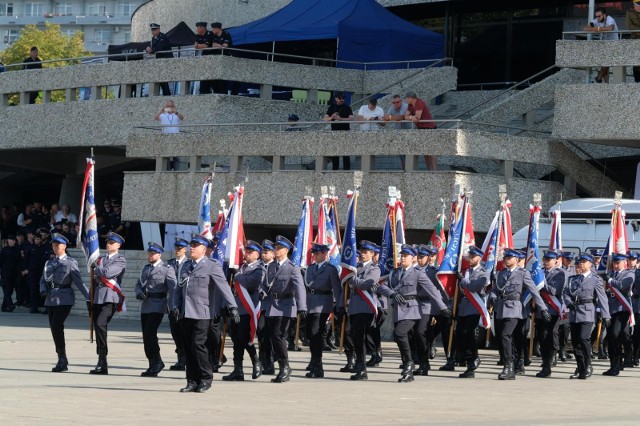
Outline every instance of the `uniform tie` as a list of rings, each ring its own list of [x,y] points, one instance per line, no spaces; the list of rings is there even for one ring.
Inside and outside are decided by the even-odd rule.
[[[510,278],[512,273],[511,270],[507,270],[505,274],[505,278],[507,282]]]
[[[192,260],[188,270],[189,276],[194,270],[196,265],[197,264],[193,261]]]

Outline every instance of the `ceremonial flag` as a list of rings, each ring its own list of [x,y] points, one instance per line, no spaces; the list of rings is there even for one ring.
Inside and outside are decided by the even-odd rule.
[[[211,189],[212,187],[211,176],[208,176],[203,185],[201,194],[198,221],[198,226],[200,234],[208,239],[212,238],[211,219]]]
[[[525,268],[529,271],[534,283],[539,290],[545,285],[545,277],[541,267],[539,247],[538,241],[539,237],[539,218],[541,210],[541,206],[530,206],[530,218],[528,242]],[[525,289],[523,296],[523,305],[526,305],[532,297],[530,292]]]
[[[612,271],[612,253],[627,253],[628,249],[628,243],[625,222],[625,213],[620,204],[616,202],[616,206],[612,212],[611,229],[611,233],[605,251],[605,256],[602,257],[601,264],[605,262],[604,257],[607,256],[606,265],[606,272]],[[627,295],[623,294],[620,290],[605,283],[605,287],[609,289],[630,314],[629,325],[634,327],[635,321],[632,304],[630,302]]]
[[[392,220],[392,212],[389,208],[385,221],[382,238],[381,247],[381,251],[379,257],[378,265],[382,275],[388,275],[395,266],[392,232],[391,222]]]
[[[395,200],[395,217],[396,221],[395,226],[395,230],[396,234],[395,239],[396,247],[399,249],[402,245],[406,243],[405,234],[405,226],[404,213],[405,207],[404,202],[399,199]]]
[[[339,231],[337,223],[337,206],[338,198],[333,196],[329,203],[325,218],[326,218],[324,243],[330,247],[329,255],[329,262],[337,268],[340,273],[342,268],[341,263],[341,247],[339,243]]]
[[[347,214],[347,220],[344,233],[341,257],[341,264],[342,268],[341,273],[341,280],[343,284],[350,278],[356,274],[358,260],[356,252],[357,252],[357,244],[355,218],[355,203],[357,199],[357,192],[348,191],[347,196],[349,203]]]
[[[86,167],[81,196],[82,206],[80,213],[79,223],[80,227],[78,232],[76,246],[81,247],[86,259],[88,272],[91,270],[91,266],[100,256],[95,202],[94,183],[94,171],[95,161],[91,158],[87,158],[87,167]]]
[[[313,197],[308,196],[303,199],[302,206],[302,211],[293,248],[292,261],[298,266],[303,269],[307,268],[313,261],[311,252],[311,248],[313,240],[313,230],[312,207],[314,201]]]
[[[552,213],[552,219],[551,232],[549,244],[549,250],[554,251],[563,250],[562,244],[561,221],[561,212],[559,208]]]
[[[430,245],[437,249],[437,255],[435,265],[437,267],[441,264],[445,254],[446,244],[446,240],[444,228],[445,224],[445,220],[444,213],[442,213],[437,215],[437,223],[429,241]]]
[[[235,193],[232,202],[232,208],[229,213],[227,233],[225,253],[225,259],[228,263],[228,268],[237,269],[243,264],[243,252],[245,237],[244,232],[242,210],[243,205],[244,185],[240,185],[235,188]]]
[[[462,248],[464,243],[466,226],[465,223],[468,210],[468,198],[463,196],[459,198],[452,210],[452,219],[449,234],[449,238],[442,263],[437,274],[438,282],[450,298],[453,297],[457,283],[457,272],[459,272],[462,265],[461,259],[462,255]]]
[[[469,268],[469,264],[468,255],[469,247],[475,245],[475,237],[473,225],[471,204],[467,201],[466,200],[465,204],[464,231],[462,243],[460,250],[461,265],[459,266],[459,270],[465,270]]]
[[[501,219],[501,212],[497,211],[487,233],[487,234],[482,246],[482,250],[484,254],[483,259],[484,264],[486,269],[492,272],[494,269],[496,257],[496,247],[500,229],[499,223]]]

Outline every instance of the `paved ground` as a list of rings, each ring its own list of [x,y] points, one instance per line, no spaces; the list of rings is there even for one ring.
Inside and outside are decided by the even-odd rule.
[[[394,343],[385,344],[385,361],[381,367],[370,369],[368,382],[350,382],[346,374],[337,371],[345,359],[335,352],[325,354],[326,379],[304,379],[304,370],[309,354],[307,350],[293,354],[291,363],[294,373],[290,383],[273,385],[266,376],[254,381],[227,383],[220,380],[221,374],[215,374],[213,388],[207,394],[182,394],[177,391],[185,384],[183,373],[164,370],[160,378],[145,378],[138,376],[146,366],[138,323],[125,321],[117,322],[110,329],[109,375],[97,377],[87,373],[96,363],[95,347],[89,343],[85,317],[70,317],[67,322],[67,351],[71,365],[68,373],[50,373],[56,359],[46,316],[15,312],[0,315],[0,418],[2,424],[85,424],[93,422],[123,425],[148,423],[167,424],[235,424],[247,422],[254,424],[423,424],[428,423],[479,424],[602,423],[638,424],[637,391],[640,385],[640,368],[625,371],[617,378],[601,376],[606,364],[597,361],[594,377],[586,381],[567,379],[575,367],[572,362],[558,366],[550,379],[536,379],[539,359],[529,367],[526,375],[510,382],[498,381],[495,351],[482,352],[483,362],[475,380],[457,379],[458,374],[436,370],[443,362],[441,349],[433,364],[436,368],[430,377],[420,377],[410,384],[397,384],[399,359]],[[166,363],[174,361],[172,343],[168,329],[163,325],[161,340],[162,351]],[[222,370],[226,375],[231,368],[226,366]],[[228,344],[226,354],[230,358],[231,352]]]

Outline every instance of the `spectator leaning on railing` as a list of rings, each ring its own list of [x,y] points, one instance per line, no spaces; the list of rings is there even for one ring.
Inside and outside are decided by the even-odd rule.
[[[369,99],[368,105],[362,105],[359,109],[357,116],[357,121],[365,121],[360,124],[360,130],[364,131],[375,130],[380,130],[380,125],[379,121],[383,121],[384,112],[382,108],[377,105],[377,99]]]
[[[41,64],[42,59],[38,57],[38,48],[34,46],[30,50],[30,56],[23,61],[25,65],[24,66],[24,70],[33,69],[42,69],[42,62]],[[34,92],[29,92],[29,104],[35,104],[36,100],[38,96],[38,91]]]
[[[405,115],[405,119],[413,122],[413,123],[417,129],[435,129],[436,125],[433,121],[433,119],[424,100],[418,98],[415,92],[410,91],[405,95],[408,106]],[[432,155],[425,155],[424,158],[427,170],[434,171],[437,169],[437,157]]]
[[[626,16],[626,25],[628,30],[633,30],[637,31],[640,30],[640,0],[633,0],[633,7],[627,11]],[[640,66],[634,66],[633,69],[634,80],[636,83],[640,82]],[[640,39],[640,31],[635,33],[631,33],[631,39]]]
[[[588,26],[584,27],[584,31],[598,33],[598,40],[619,40],[618,28],[615,20],[606,14],[606,9],[602,7],[598,7],[595,11],[595,18],[590,22]],[[601,67],[595,79],[596,83],[609,82],[609,67]]]

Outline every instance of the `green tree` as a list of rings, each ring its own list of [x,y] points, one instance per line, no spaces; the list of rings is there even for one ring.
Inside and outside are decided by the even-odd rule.
[[[21,31],[18,39],[8,48],[2,54],[4,64],[7,65],[17,64],[14,66],[8,66],[7,71],[21,70],[23,68],[17,65],[23,62],[25,58],[29,57],[30,48],[34,46],[38,48],[39,56],[43,61],[47,61],[66,58],[76,58],[86,56],[90,56],[90,52],[84,51],[83,32],[77,32],[70,36],[62,34],[60,25],[46,23],[44,29],[40,29],[34,25],[27,25]],[[79,63],[81,61],[77,60],[75,61],[64,61],[43,63],[43,68],[62,67]],[[65,94],[54,92],[52,95],[52,102],[64,101]]]

